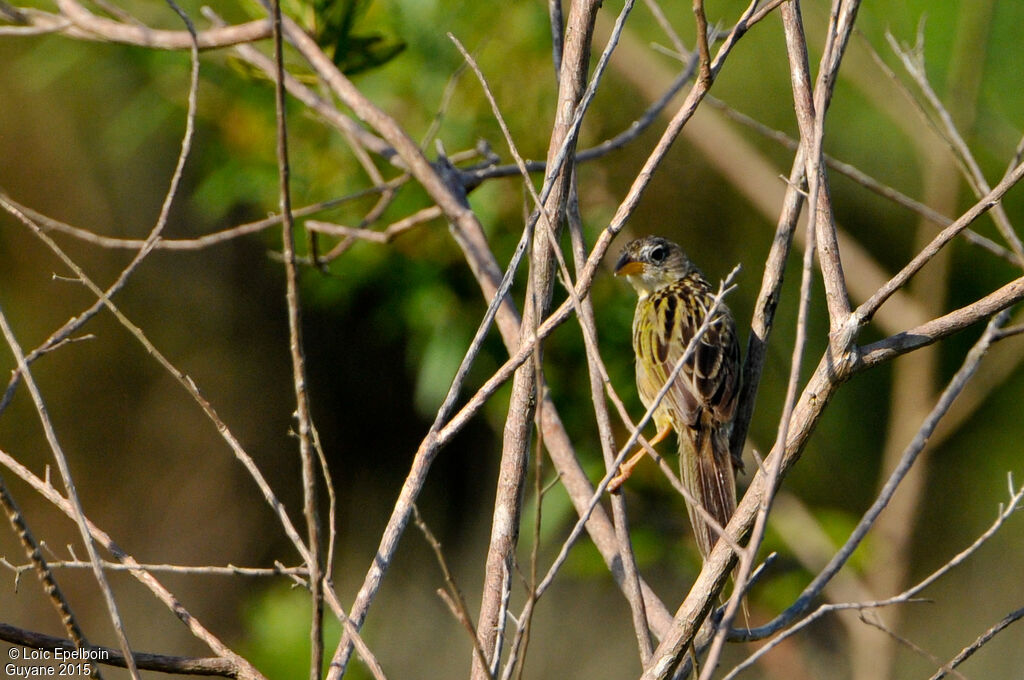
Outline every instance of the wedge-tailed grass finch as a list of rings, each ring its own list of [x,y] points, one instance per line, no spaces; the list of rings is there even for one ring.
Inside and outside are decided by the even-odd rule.
[[[718,534],[694,506],[699,503],[722,528],[727,524],[736,506],[734,467],[742,464],[732,459],[729,449],[729,438],[739,390],[740,352],[733,318],[725,304],[718,305],[708,326],[652,416],[658,431],[651,444],[662,441],[673,429],[678,437],[680,479],[692,498],[685,501],[700,553],[706,557],[717,542]],[[636,380],[640,399],[648,409],[665,384],[713,306],[714,291],[708,281],[677,244],[660,237],[650,236],[627,243],[616,265],[615,274],[626,278],[639,295],[632,328],[632,342],[636,357]],[[622,466],[622,470],[609,488],[617,489],[643,455],[642,450]]]

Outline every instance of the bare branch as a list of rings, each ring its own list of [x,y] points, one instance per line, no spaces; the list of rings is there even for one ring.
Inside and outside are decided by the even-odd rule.
[[[291,210],[290,173],[285,105],[283,43],[281,25],[280,0],[273,0],[271,15],[274,29],[275,91],[276,126],[277,143],[276,148],[279,176],[280,210],[283,217],[282,236],[285,270],[291,367],[295,394],[303,490],[303,511],[307,526],[307,551],[306,564],[309,574],[308,582],[311,600],[310,649],[310,680],[320,680],[322,674],[323,652],[323,623],[322,562],[320,542],[320,521],[317,505],[317,469],[312,448],[312,426],[309,404],[303,342],[301,333],[302,321],[298,289],[293,218]]]
[[[79,4],[70,0],[61,0],[58,4],[61,13],[56,14],[32,8],[18,8],[19,13],[25,20],[25,25],[14,27],[0,27],[0,35],[36,35],[48,33],[59,33],[78,40],[112,42],[168,50],[188,50],[194,45],[193,38],[188,31],[164,30],[128,24],[96,16]],[[195,41],[200,49],[215,49],[265,39],[271,37],[271,25],[269,20],[258,20],[243,24],[213,28],[195,33]]]
[[[116,572],[128,572],[139,569],[153,573],[167,573],[197,575],[242,576],[254,577],[263,576],[283,576],[296,577],[305,588],[304,578],[309,575],[305,567],[288,567],[278,564],[273,567],[241,567],[229,564],[225,566],[192,566],[169,564],[144,564],[130,565],[102,560],[101,565],[104,570]],[[91,569],[92,563],[74,560],[51,560],[46,563],[51,569]],[[16,565],[10,563],[5,558],[0,558],[0,566],[6,567],[17,574],[36,568],[34,564]]]
[[[943,230],[896,275],[870,298],[857,308],[855,314],[860,320],[862,324],[867,322],[877,310],[893,292],[899,289],[944,246],[961,231],[998,203],[1006,193],[1024,177],[1024,162],[1009,172],[999,184],[950,225]]]
[[[871,367],[922,346],[933,343],[949,335],[981,321],[1024,299],[1024,277],[1021,277],[973,303],[914,328],[862,347],[860,353],[858,370]]]
[[[951,670],[955,668],[979,650],[1007,627],[1024,617],[1024,607],[1012,612],[987,630],[972,643],[966,647],[932,676],[929,680],[939,680],[947,675],[947,669]]]
[[[700,676],[700,680],[708,680],[717,667],[730,627],[741,602],[766,530],[768,516],[780,479],[780,457],[774,457],[770,466],[763,467],[762,471],[767,481],[747,546],[742,550],[737,551],[739,566],[734,578],[734,588],[716,632]],[[789,426],[798,395],[801,370],[807,339],[807,327],[810,305],[816,231],[814,218],[809,215],[807,225],[807,242],[803,260],[798,315],[788,383],[774,448],[779,449],[783,447],[788,437]]]
[[[0,196],[0,205],[25,225],[74,272],[76,276],[97,298],[99,306],[106,306],[120,323],[127,329],[146,350],[189,394],[205,413],[237,458],[253,478],[268,504],[276,514],[286,534],[304,560],[308,560],[308,551],[278,498],[255,463],[209,402],[205,399],[192,379],[172,364],[149,340],[141,328],[129,320],[104,292],[85,273],[37,224]]]
[[[852,338],[839,336],[850,312],[850,304],[838,248],[834,213],[832,208],[828,180],[822,155],[825,116],[840,62],[859,2],[855,0],[837,1],[833,6],[833,16],[829,28],[830,41],[822,57],[817,80],[812,93],[806,43],[799,6],[795,3],[786,3],[781,9],[785,31],[797,117],[807,166],[808,204],[812,206],[819,248],[819,259],[825,285],[833,342],[833,352],[837,354],[845,351]]]
[[[438,592],[455,617],[467,630],[472,641],[475,657],[484,667],[488,666],[484,653],[479,641],[462,592],[455,581],[443,552],[441,544],[422,518],[416,505],[413,504],[413,518],[416,525],[420,530],[429,544],[442,571],[447,589],[446,591],[439,588]]]
[[[901,47],[891,33],[887,33],[886,37],[895,54],[899,57],[907,71],[917,84],[929,105],[939,118],[943,138],[947,140],[964,170],[964,175],[977,198],[989,193],[991,189],[978,164],[955,124],[952,117],[931,86],[924,69],[923,62],[915,59],[908,49]],[[1016,257],[1016,263],[1024,268],[1024,246],[1015,231],[1002,205],[995,205],[992,211],[993,219],[1000,233]],[[920,55],[924,45],[919,42],[917,49]]]

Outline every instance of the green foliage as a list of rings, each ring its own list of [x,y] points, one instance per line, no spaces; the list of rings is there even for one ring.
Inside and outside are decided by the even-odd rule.
[[[406,42],[374,32],[368,33],[357,32],[357,26],[366,16],[374,0],[291,0],[285,4],[287,11],[301,18],[316,40],[343,73],[354,75],[382,66],[400,54],[406,47]]]
[[[265,591],[250,600],[245,615],[246,632],[238,651],[271,680],[287,680],[300,677],[308,677],[310,652],[309,625],[311,612],[308,594],[299,588],[276,587]],[[325,644],[324,662],[326,667],[340,638],[341,626],[333,617],[327,616],[325,620],[324,640]],[[362,664],[353,663],[346,676],[361,680],[372,677]]]

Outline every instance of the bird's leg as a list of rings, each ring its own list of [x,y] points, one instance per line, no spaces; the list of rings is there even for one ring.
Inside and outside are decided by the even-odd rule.
[[[638,450],[627,460],[621,464],[617,475],[611,479],[607,487],[609,492],[614,493],[621,487],[631,474],[633,469],[643,457],[645,453],[645,448],[641,445]],[[664,425],[648,443],[652,447],[664,440],[672,430],[671,424],[669,423]]]

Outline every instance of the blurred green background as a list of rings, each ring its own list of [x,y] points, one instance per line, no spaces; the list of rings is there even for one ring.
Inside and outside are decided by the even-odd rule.
[[[386,245],[358,242],[321,272],[305,268],[301,280],[313,410],[338,491],[338,562],[334,580],[346,606],[358,588],[410,463],[486,305],[443,221],[436,219]],[[195,403],[108,313],[85,326],[89,339],[62,347],[33,366],[89,516],[140,562],[261,566],[298,561],[257,490]],[[51,36],[0,38],[0,187],[20,204],[107,237],[144,238],[157,219],[180,145],[186,107],[189,55]],[[955,217],[974,202],[941,138],[872,57],[872,50],[916,93],[884,35],[912,44],[920,27],[926,71],[993,186],[1009,164],[1024,122],[1018,29],[1024,19],[1021,2],[918,1],[864,5],[830,112],[825,149],[880,181]],[[278,228],[194,252],[155,251],[115,301],[173,363],[191,376],[265,473],[296,520],[301,506],[300,469],[292,428],[293,400]],[[510,156],[480,87],[461,59],[445,32],[456,35],[478,59],[523,156],[544,158],[556,92],[546,2],[496,3],[380,0],[359,3],[346,41],[323,34],[362,91],[421,141],[433,125],[449,154],[486,142],[508,163]],[[782,555],[752,596],[751,619],[760,622],[790,602],[810,578],[814,557],[803,550],[818,534],[842,543],[891,467],[885,452],[901,450],[981,329],[972,329],[944,343],[932,354],[860,375],[839,391],[785,487],[766,545]],[[916,478],[848,568],[847,585],[888,597],[945,562],[987,527],[1007,495],[1007,471],[1023,479],[1021,341],[1010,339],[983,366],[979,383],[920,461]],[[745,335],[758,287],[792,153],[706,106],[661,166],[626,231],[663,234],[682,243],[713,281],[741,262],[740,288],[728,300]],[[272,87],[223,49],[202,54],[196,140],[164,237],[186,239],[264,217],[278,206]],[[593,547],[583,540],[538,611],[525,673],[532,678],[626,678],[640,671],[627,607]],[[471,652],[464,632],[434,593],[443,577],[422,537],[410,528],[367,623],[366,637],[392,678],[446,678],[466,673]],[[507,394],[505,390],[439,455],[419,503],[476,615]],[[931,600],[878,614],[883,622],[943,661],[1024,601],[1024,527],[1018,517],[966,563],[923,594]],[[306,598],[284,580],[168,575],[161,579],[198,618],[273,678],[298,677],[308,657]],[[766,678],[927,677],[937,665],[849,614],[827,618],[779,649],[747,675]],[[0,302],[26,351],[94,301],[39,240],[6,213],[0,215]],[[582,129],[581,149],[625,130],[667,86],[681,64],[658,47],[672,45],[646,7],[639,6]],[[672,609],[700,568],[681,501],[648,462],[626,488],[641,569]],[[741,40],[711,92],[725,104],[791,136],[796,134],[781,21],[772,15]],[[872,281],[863,261],[893,274],[937,228],[842,176],[832,176],[838,223],[860,246],[864,260],[845,260],[851,280]],[[372,185],[342,136],[292,100],[289,120],[294,206],[335,198]],[[546,344],[547,381],[585,467],[595,481],[603,471],[578,327],[568,323]],[[936,315],[972,301],[1020,274],[1005,261],[958,239],[912,288],[921,310]],[[664,126],[663,117],[631,144],[579,168],[581,208],[591,242],[611,217]],[[773,441],[791,356],[799,255],[789,268],[751,434],[751,446],[764,453]],[[622,283],[602,274],[592,289],[602,348],[614,385],[638,418],[628,334],[635,296]],[[202,655],[208,652],[132,578],[112,576],[132,644],[142,651]],[[507,263],[522,228],[525,194],[518,179],[497,179],[469,194],[500,263]],[[40,474],[52,459],[24,386],[0,419],[0,447]],[[15,590],[13,573],[1,572],[0,621],[60,635],[59,623],[29,574]],[[57,556],[84,555],[75,528],[10,474],[3,474],[35,532]],[[1024,628],[1010,628],[961,668],[968,677],[1023,678]],[[83,570],[57,572],[92,642],[115,644],[96,586]],[[57,240],[100,286],[111,282],[133,254],[56,234]],[[548,565],[576,515],[557,486],[544,501],[540,565]],[[128,2],[123,9],[152,27],[181,29],[176,15],[161,2]],[[429,205],[422,189],[406,184],[381,219],[384,225]],[[814,63],[821,45],[829,5],[819,0],[803,3]],[[815,289],[807,371],[826,341],[821,286]],[[505,359],[503,344],[492,336],[470,377],[476,387]],[[354,227],[375,202],[372,195],[317,216]],[[692,11],[687,3],[665,4],[668,21],[692,44]],[[711,24],[728,29],[744,3],[726,0],[707,4]],[[866,342],[916,323],[892,313],[863,336]],[[253,4],[224,3],[215,9],[232,22],[262,15]],[[0,531],[0,554],[17,565],[25,562],[13,532]],[[535,499],[529,490],[520,560],[528,561]],[[622,2],[606,2],[597,32],[600,47]],[[1019,189],[1004,200],[1011,222],[1024,220]],[[740,660],[751,648],[731,645],[724,662]],[[313,25],[308,5],[285,7]],[[974,228],[1000,241],[987,217]],[[199,2],[182,7],[199,22]],[[356,662],[349,676],[368,677]]]

